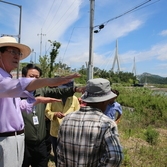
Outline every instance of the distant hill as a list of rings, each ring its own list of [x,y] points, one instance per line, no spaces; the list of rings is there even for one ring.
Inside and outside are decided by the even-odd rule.
[[[167,84],[167,77],[161,77],[161,76],[148,73],[144,72],[146,73],[140,74],[142,75],[137,75],[137,77],[140,83],[147,84],[145,83],[150,84]]]

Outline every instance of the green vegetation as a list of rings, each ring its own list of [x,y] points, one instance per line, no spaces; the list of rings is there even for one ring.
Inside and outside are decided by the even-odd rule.
[[[145,82],[153,84],[153,83],[156,84],[166,84],[167,82],[167,78],[166,77],[162,77],[160,76],[147,73],[143,73],[143,74],[138,76],[138,78],[139,78],[141,83],[145,83]]]
[[[124,150],[124,160],[122,164],[123,167],[164,167],[166,166],[167,158],[166,154],[167,152],[167,132],[166,128],[167,124],[167,96],[155,94],[151,90],[147,88],[126,87],[116,86],[112,86],[119,90],[120,94],[117,100],[121,103],[121,105],[127,107],[123,107],[123,115],[121,120],[118,126],[120,137],[121,142]]]
[[[126,87],[119,84],[114,84],[111,86],[115,89],[119,90],[120,94],[116,100],[123,106],[123,114],[120,122],[118,125],[119,134],[124,153],[124,159],[121,167],[167,167],[167,128],[166,130],[167,124],[167,97],[163,94],[158,94],[148,88],[142,87]],[[76,96],[80,97],[80,94],[76,93]]]
[[[144,133],[146,141],[150,144],[152,145],[156,145],[158,142],[159,133],[154,129],[153,128],[149,126]]]

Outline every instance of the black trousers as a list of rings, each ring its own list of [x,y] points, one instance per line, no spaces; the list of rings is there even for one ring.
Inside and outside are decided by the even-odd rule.
[[[47,148],[47,153],[48,159],[49,159],[51,151],[51,142],[50,129],[50,120],[46,119],[45,124],[46,122],[46,135],[45,139]]]
[[[26,142],[25,145],[25,150],[23,163],[22,167],[29,167],[31,164],[31,167],[48,167],[48,163],[47,148],[45,140],[41,141],[43,142],[37,143],[34,141],[34,144],[31,140],[31,143]]]
[[[53,148],[54,156],[55,161],[54,159],[56,165],[57,167],[57,152],[56,151],[58,142],[57,144],[57,138],[52,136],[51,135],[51,140]]]

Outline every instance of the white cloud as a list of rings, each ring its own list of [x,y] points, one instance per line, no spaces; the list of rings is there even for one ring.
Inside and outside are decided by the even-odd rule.
[[[57,1],[51,0],[47,1],[35,0],[37,1],[25,0],[16,0],[23,5],[22,16],[22,25],[21,42],[30,46],[37,53],[37,59],[40,53],[41,36],[42,38],[42,55],[47,51],[49,52],[50,44],[46,41],[51,40],[55,40],[61,43],[60,53],[56,61],[63,60],[63,63],[65,63],[73,68],[85,65],[85,62],[89,60],[89,13],[89,5],[90,1],[80,0],[67,0]],[[156,60],[159,64],[167,59],[166,52],[167,54],[167,44],[161,42],[160,39],[156,41],[156,36],[151,36],[152,40],[139,45],[138,49],[136,45],[133,51],[128,44],[126,48],[126,43],[134,42],[135,39],[139,37],[141,39],[141,34],[146,34],[149,36],[152,31],[156,32],[160,31],[160,24],[155,23],[156,17],[161,11],[166,12],[165,3],[161,1],[162,6],[156,10],[154,10],[157,3],[141,9],[109,22],[105,26],[100,32],[94,35],[93,47],[94,54],[93,58],[94,66],[106,69],[111,68],[113,61],[115,48],[115,43],[116,39],[121,40],[124,46],[124,50],[121,50],[121,54],[119,56],[122,69],[126,70],[132,66],[134,57],[138,63]],[[132,8],[141,2],[140,0],[132,1],[131,0],[119,1],[106,0],[104,1],[95,1],[95,25],[103,23],[108,20]],[[0,8],[0,19],[3,21],[0,25],[0,31],[7,33],[18,33],[18,22],[19,10],[16,8],[10,7],[10,14],[9,12],[9,8]],[[167,36],[167,30],[163,30],[160,34],[162,36]],[[41,33],[42,28],[42,33],[47,35],[36,35]],[[164,20],[159,17],[158,17],[159,21]],[[23,60],[28,62],[30,58]],[[9,30],[5,28],[9,26]]]
[[[116,39],[120,38],[127,35],[131,32],[136,30],[137,29],[142,25],[142,21],[136,19],[132,19],[130,20],[126,19],[122,21],[116,21],[116,23],[111,24],[111,23],[105,26],[104,29],[102,29],[99,33],[94,35],[95,37],[95,49],[99,49],[97,48],[99,47],[106,44],[111,42],[116,41]]]
[[[164,30],[159,33],[161,36],[167,36],[167,30]]]
[[[132,62],[135,56],[135,58],[136,62],[140,62],[150,60],[156,59],[161,61],[166,60],[167,60],[167,43],[163,44],[157,44],[153,46],[148,50],[138,52],[136,51],[129,51],[126,53],[120,55],[122,60],[123,60],[123,64],[124,62],[125,64],[129,62],[130,61]]]

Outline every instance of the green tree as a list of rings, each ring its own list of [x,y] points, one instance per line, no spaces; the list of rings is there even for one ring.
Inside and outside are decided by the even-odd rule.
[[[86,75],[87,74],[87,70],[83,64],[82,66],[79,70],[78,72],[83,75]]]
[[[45,56],[39,56],[39,59],[40,67],[42,71],[43,72],[42,77],[48,77],[49,68],[49,64],[50,60],[49,61],[48,55],[43,55]]]
[[[53,66],[56,58],[59,52],[60,51],[58,51],[61,45],[59,42],[55,41],[53,41],[49,40],[49,41],[52,45],[53,47],[50,53],[50,64],[49,65],[50,69],[49,70],[49,75],[48,73],[49,77],[52,77],[53,73],[52,75],[53,71]]]
[[[105,78],[108,79],[109,77],[109,73],[105,70],[101,70],[99,74],[100,79],[101,78]]]

